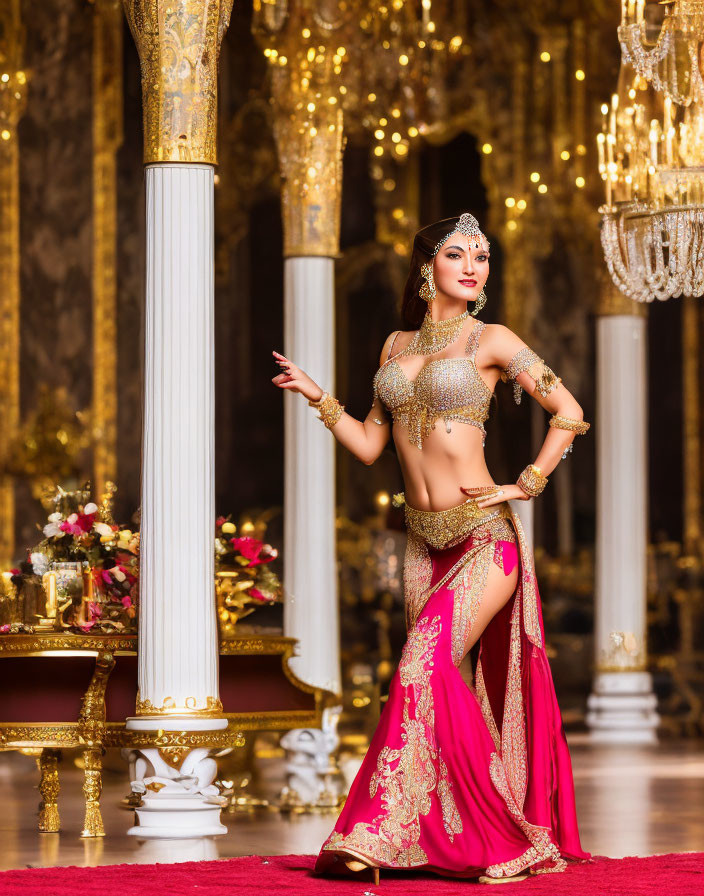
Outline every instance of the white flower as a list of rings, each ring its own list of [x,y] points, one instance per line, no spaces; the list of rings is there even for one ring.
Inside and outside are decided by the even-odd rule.
[[[57,522],[51,522],[43,527],[43,532],[46,537],[50,537],[61,536],[64,534],[60,528]]]
[[[97,512],[98,508],[96,504],[91,502],[84,506],[83,510],[84,514],[92,514]]]
[[[93,525],[94,530],[102,536],[112,536],[113,532],[112,528],[108,524],[101,522],[95,522]]]
[[[42,552],[34,552],[30,554],[30,559],[34,574],[41,576],[49,570],[50,564],[48,557]]]
[[[59,523],[58,522],[62,521],[63,518],[61,513],[59,512],[55,512],[50,515],[49,514],[48,520],[51,522]]]
[[[68,522],[73,525],[77,522],[78,516],[76,513],[72,513],[67,519],[67,523]]]

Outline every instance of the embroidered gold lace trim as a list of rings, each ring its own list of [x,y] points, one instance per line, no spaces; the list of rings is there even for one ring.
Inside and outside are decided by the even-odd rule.
[[[434,653],[442,628],[441,616],[422,618],[409,634],[399,666],[400,683],[405,690],[402,727],[402,747],[395,749],[385,745],[378,755],[376,770],[370,780],[369,791],[372,798],[380,790],[383,809],[370,823],[357,822],[348,836],[334,831],[323,845],[324,850],[359,853],[381,864],[397,867],[411,867],[428,863],[427,855],[420,845],[420,817],[429,814],[432,804],[431,792],[436,791],[442,813],[444,829],[451,842],[464,828],[453,796],[447,768],[435,745],[433,691],[430,683],[434,662]],[[413,718],[410,713],[411,691],[415,699]]]

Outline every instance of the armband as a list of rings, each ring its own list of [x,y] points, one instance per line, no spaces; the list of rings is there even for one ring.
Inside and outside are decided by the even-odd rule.
[[[520,404],[523,389],[516,381],[517,376],[523,372],[527,372],[536,383],[536,389],[544,398],[562,381],[531,348],[524,346],[510,361],[500,375],[503,382],[513,381],[514,397],[516,404]]]
[[[555,414],[549,420],[549,426],[555,428],[573,431],[577,434],[584,434],[590,429],[590,422],[575,419]]]

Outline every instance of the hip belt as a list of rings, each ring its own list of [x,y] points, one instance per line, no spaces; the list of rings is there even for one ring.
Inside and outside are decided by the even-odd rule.
[[[470,498],[461,504],[440,511],[424,510],[414,508],[405,503],[405,518],[407,529],[422,538],[429,547],[439,550],[455,546],[482,526],[484,531],[474,533],[495,540],[515,541],[515,532],[510,521],[512,515],[510,506],[507,501],[484,508],[478,506],[475,498]]]

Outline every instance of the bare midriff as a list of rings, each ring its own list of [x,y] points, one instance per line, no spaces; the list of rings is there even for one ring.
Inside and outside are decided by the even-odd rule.
[[[393,424],[392,433],[403,477],[406,503],[415,508],[423,510],[443,510],[460,504],[469,497],[460,490],[460,486],[468,488],[495,485],[486,463],[481,430],[476,426],[453,420],[451,424],[452,431],[448,434],[443,418],[437,418],[435,427],[425,439],[422,450],[409,441],[406,425],[397,422]],[[481,371],[486,381],[498,380],[498,372]]]

